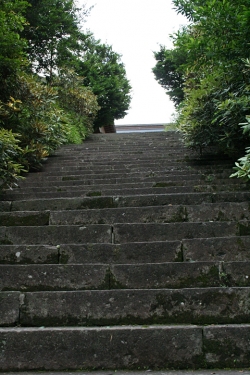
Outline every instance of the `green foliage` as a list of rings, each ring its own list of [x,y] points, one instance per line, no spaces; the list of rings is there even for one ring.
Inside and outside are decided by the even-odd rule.
[[[174,103],[176,107],[183,101],[184,97],[183,87],[184,83],[183,72],[181,71],[181,67],[184,62],[186,62],[186,53],[184,56],[180,50],[167,50],[164,46],[160,46],[160,52],[154,52],[154,55],[157,62],[155,67],[152,69],[156,79],[159,83],[167,92],[166,92]]]
[[[248,181],[250,181],[250,147],[246,147],[246,152],[244,156],[238,159],[238,162],[235,163],[236,166],[234,167],[235,173],[231,174],[230,178],[231,177],[233,177],[242,178]],[[241,123],[239,124],[243,130],[243,134],[249,133],[250,131],[250,116],[246,116],[247,122],[245,123]]]
[[[96,130],[103,126],[113,124],[115,119],[123,118],[126,114],[130,104],[131,99],[130,90],[131,92],[131,87],[127,78],[126,77],[126,72],[123,64],[121,61],[121,56],[113,51],[111,46],[106,45],[92,39],[88,41],[88,48],[84,55],[79,62],[77,72],[80,76],[84,77],[83,84],[91,89],[98,99],[98,105],[101,106],[94,124],[94,129]]]
[[[83,141],[87,133],[92,133],[93,129],[93,124],[99,109],[97,98],[89,87],[83,87],[82,82],[83,78],[76,75],[75,71],[65,70],[60,72],[58,79],[55,83],[58,87],[58,94],[59,102],[62,108],[63,108],[72,115],[74,114],[73,123],[74,121],[73,127]]]
[[[23,75],[17,78],[15,96],[21,99],[16,100],[12,96],[4,107],[4,114],[1,118],[1,123],[4,128],[17,131],[20,135],[20,146],[24,151],[22,163],[29,169],[39,169],[43,160],[52,152],[67,140],[67,128],[61,120],[63,114],[61,110],[57,108],[56,104],[57,92],[52,88],[39,82],[38,78],[27,75]]]
[[[0,120],[1,132],[0,137],[1,147],[0,158],[1,188],[11,185],[13,181],[17,180],[24,168],[28,170],[40,170],[43,161],[61,145],[68,142],[81,143],[89,133],[93,131],[93,126],[97,127],[108,124],[116,118],[121,118],[125,115],[130,103],[130,86],[126,76],[124,67],[120,60],[120,56],[112,51],[111,47],[97,43],[89,33],[85,34],[81,32],[80,22],[89,14],[84,5],[82,9],[77,8],[75,0],[0,0]],[[76,68],[81,76],[77,77],[74,72]],[[41,72],[44,78],[38,77],[37,72]],[[74,70],[69,73],[69,67]]]
[[[18,69],[26,63],[26,56],[24,52],[24,49],[26,45],[26,41],[20,37],[20,33],[23,29],[26,23],[26,21],[23,15],[28,5],[27,1],[23,0],[1,0],[0,3],[0,85],[2,80],[2,79],[7,77]]]
[[[0,128],[0,187],[0,191],[5,188],[10,188],[15,185],[18,180],[23,178],[19,175],[26,170],[24,168],[18,161],[23,152],[19,145],[18,146],[19,140],[19,135],[7,130]],[[4,112],[3,105],[0,105],[0,116]]]
[[[56,73],[57,69],[63,66],[71,66],[78,54],[82,49],[82,43],[87,37],[80,32],[80,27],[81,15],[86,17],[88,10],[77,8],[74,0],[27,0],[31,6],[26,13],[28,24],[25,28],[22,34],[28,41],[28,46],[27,50],[32,67],[37,72],[42,72],[51,80]]]
[[[27,65],[27,57],[25,51],[27,44],[25,39],[21,38],[20,34],[27,23],[25,17],[25,13],[28,6],[28,2],[24,0],[0,0],[0,85],[1,89],[0,94],[0,101],[4,102],[8,100],[12,91],[15,87],[16,82],[15,78],[18,71]]]
[[[174,87],[170,80],[172,71],[180,73],[183,80],[184,101],[180,100],[179,110],[178,127],[183,132],[186,145],[202,150],[206,146],[216,146],[218,150],[234,158],[238,157],[240,152],[249,144],[250,139],[249,134],[243,134],[238,124],[243,122],[249,112],[250,98],[249,92],[250,88],[250,72],[245,66],[246,60],[249,56],[250,23],[249,0],[227,0],[219,1],[211,0],[173,0],[176,10],[187,17],[191,24],[181,29],[173,36],[174,44],[174,51],[168,51],[163,57],[161,64],[163,79],[169,83],[170,89]],[[172,56],[185,56],[181,61],[177,57],[173,60]],[[165,62],[169,63],[164,73],[163,66]],[[176,64],[171,68],[171,58]],[[164,78],[164,74],[170,74],[170,76]]]

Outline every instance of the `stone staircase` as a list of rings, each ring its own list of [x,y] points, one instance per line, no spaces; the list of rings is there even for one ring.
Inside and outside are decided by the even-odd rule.
[[[233,163],[211,157],[200,159],[182,146],[177,132],[156,133],[93,135],[82,145],[63,146],[46,164],[42,172],[30,174],[19,188],[6,192],[0,205],[0,371],[25,371],[122,370],[192,369],[199,368],[246,368],[250,366],[250,194],[249,187],[237,180],[229,179]]]

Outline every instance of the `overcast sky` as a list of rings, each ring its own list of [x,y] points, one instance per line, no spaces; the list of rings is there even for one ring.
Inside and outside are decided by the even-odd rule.
[[[171,40],[168,35],[177,31],[181,25],[186,24],[186,19],[175,13],[171,0],[79,0],[79,4],[85,4],[89,7],[95,5],[83,27],[92,31],[96,39],[113,46],[113,50],[122,55],[122,61],[125,65],[127,76],[133,89],[132,94],[132,102],[127,116],[123,119],[115,122],[117,124],[134,124],[157,123],[165,123],[170,121],[174,112],[174,107],[163,89],[154,78],[152,70],[156,62],[153,55],[153,51],[158,51],[161,44],[171,48]]]

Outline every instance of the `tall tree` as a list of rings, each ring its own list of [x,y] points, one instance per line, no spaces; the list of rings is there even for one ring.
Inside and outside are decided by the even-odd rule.
[[[26,13],[26,17],[29,23],[22,34],[28,41],[28,53],[34,69],[38,72],[42,71],[51,79],[54,73],[61,67],[67,65],[71,65],[77,54],[82,48],[81,44],[82,40],[88,37],[80,32],[80,23],[83,17],[87,15],[88,11],[84,7],[81,9],[76,7],[74,0],[28,0],[31,6]]]
[[[179,126],[183,133],[188,145],[200,148],[209,145],[216,145],[224,153],[235,156],[248,140],[247,136],[243,134],[238,124],[243,122],[250,106],[249,89],[249,72],[246,71],[244,59],[249,58],[250,23],[249,0],[225,0],[221,1],[211,0],[173,0],[177,11],[187,17],[191,24],[177,32],[174,36],[174,53],[178,56],[184,55],[186,60],[178,65],[177,59],[177,71],[181,73],[184,81],[184,100],[179,108]]]
[[[179,50],[171,50],[167,49],[163,46],[160,46],[160,52],[154,52],[154,56],[157,62],[155,67],[153,68],[153,72],[157,81],[166,91],[170,98],[174,103],[176,107],[183,101],[184,97],[183,87],[184,85],[184,75],[181,69],[182,64],[186,63],[186,54],[184,54]]]
[[[21,0],[0,0],[0,76],[1,80],[6,78],[14,72],[19,68],[25,64],[26,60],[26,56],[24,50],[26,45],[26,41],[20,37],[20,33],[23,29],[26,23],[24,15],[28,5],[27,1]]]
[[[115,119],[123,118],[126,114],[130,104],[131,98],[131,87],[126,75],[126,71],[124,65],[121,61],[121,56],[112,50],[112,47],[94,40],[93,37],[90,43],[89,41],[88,49],[79,62],[79,66],[77,69],[78,74],[84,78],[83,84],[90,87],[94,93],[98,98],[98,103],[101,108],[98,113],[94,125],[96,131],[100,127],[113,124]]]

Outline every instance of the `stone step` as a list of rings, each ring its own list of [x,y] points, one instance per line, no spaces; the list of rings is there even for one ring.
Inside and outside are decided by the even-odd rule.
[[[99,291],[95,290],[89,291],[53,292],[28,292],[20,295],[21,304],[16,309],[16,314],[11,314],[8,321],[0,313],[0,325],[12,324],[17,323],[22,326],[104,326],[134,324],[197,324],[201,325],[208,324],[236,324],[249,323],[249,317],[250,309],[249,305],[250,293],[250,288],[220,288],[165,289],[131,290],[131,289]],[[1,301],[7,301],[11,294],[3,291],[0,295]],[[13,292],[13,311],[16,306],[17,292]],[[19,317],[18,321],[14,320]]]
[[[201,175],[203,174],[191,173],[187,174],[179,172],[174,172],[169,175],[167,174],[157,176],[139,177],[115,178],[111,178],[107,176],[101,179],[97,178],[87,178],[83,176],[55,177],[55,179],[50,181],[51,187],[56,186],[66,186],[89,185],[87,186],[96,185],[106,185],[115,184],[117,185],[122,184],[126,186],[129,184],[140,184],[142,183],[156,185],[156,187],[161,185],[166,186],[186,186],[194,184],[209,183],[214,184],[225,185],[229,183],[232,184],[237,184],[242,185],[235,178],[235,180],[223,177],[223,178],[207,175],[209,176]],[[48,182],[40,179],[32,179],[29,174],[26,179],[26,180],[19,182],[19,188],[12,188],[14,192],[20,188],[32,188],[37,189],[42,188],[46,189],[48,186]],[[12,193],[12,191],[8,191],[6,192]]]
[[[210,184],[201,180],[190,180],[185,183],[181,180],[174,182],[144,182],[116,184],[104,184],[100,186],[100,184],[90,185],[75,185],[71,184],[65,185],[62,184],[58,186],[49,185],[51,186],[46,188],[44,186],[34,187],[25,186],[25,190],[17,189],[12,190],[9,194],[7,193],[5,199],[19,199],[32,196],[42,198],[52,196],[64,196],[69,193],[72,195],[108,195],[112,194],[127,195],[131,194],[138,195],[147,193],[150,194],[153,192],[165,193],[172,192],[181,193],[182,191],[185,193],[197,191],[239,191],[249,190],[249,186],[246,184],[238,184],[234,183],[232,184],[223,180],[223,184],[219,185],[214,183]]]
[[[131,223],[135,222],[140,223],[159,223],[182,222],[196,222],[219,221],[229,221],[250,220],[249,204],[247,202],[239,203],[227,202],[229,203],[217,203],[197,205],[187,205],[183,206],[179,205],[167,206],[129,207],[109,209],[102,209],[101,211],[97,209],[89,210],[58,211],[50,212],[49,221],[50,225],[69,225],[92,224],[104,224],[127,223]],[[15,212],[6,214],[15,218]],[[7,222],[7,216],[3,221]]]
[[[106,243],[146,242],[159,241],[169,241],[198,238],[220,237],[223,232],[223,236],[243,236],[250,235],[250,228],[249,221],[245,220],[241,220],[237,222],[229,221],[207,222],[185,222],[163,223],[136,223],[106,224],[61,225],[33,226],[20,226],[0,227],[0,243],[8,245],[23,244],[34,245],[43,244],[56,246],[61,244]]]
[[[127,223],[149,223],[192,222],[223,221],[229,221],[250,220],[249,202],[236,203],[230,202],[224,203],[206,203],[199,205],[180,205],[158,206],[136,207],[111,208],[103,209],[55,211],[28,211],[6,212],[0,212],[0,224],[3,226],[32,226],[55,225],[71,225],[94,224],[104,224]]]
[[[156,194],[136,196],[112,196],[90,197],[86,197],[42,199],[35,199],[16,201],[6,201],[0,202],[0,212],[13,211],[39,211],[54,210],[52,211],[63,210],[95,209],[126,207],[161,206],[176,205],[191,205],[207,203],[232,202],[244,202],[250,200],[250,192],[244,191],[246,192],[231,192],[209,193],[190,193],[168,194]]]
[[[212,369],[208,370],[164,370],[164,375],[211,375],[211,370]],[[146,375],[149,371],[153,375],[162,375],[163,372],[159,370],[139,370],[132,371],[134,370],[115,370],[117,375]],[[229,369],[221,369],[223,370],[217,369],[213,370],[215,375],[250,375],[250,371],[242,368],[238,368],[233,370]],[[110,371],[104,370],[99,371],[95,371],[91,370],[91,371],[86,370],[84,371],[77,371],[79,375],[110,375]],[[15,372],[3,372],[2,375],[35,375],[35,372]],[[72,375],[69,371],[58,372],[58,375]],[[55,375],[54,372],[48,371],[43,371],[44,375]]]
[[[70,173],[66,174],[56,173],[56,171],[53,175],[41,174],[36,177],[32,176],[33,178],[28,177],[26,181],[19,186],[25,186],[29,184],[35,182],[38,187],[40,182],[44,184],[45,182],[49,183],[53,183],[57,181],[79,181],[83,180],[87,181],[92,180],[96,181],[113,179],[119,182],[119,181],[123,180],[124,183],[129,183],[139,181],[139,182],[144,181],[155,181],[157,182],[159,178],[165,182],[167,182],[163,180],[168,180],[170,181],[178,179],[183,175],[184,176],[188,174],[196,175],[196,179],[204,179],[206,183],[213,182],[213,177],[209,180],[211,175],[214,176],[214,172],[210,171],[202,173],[197,171],[197,174],[195,171],[181,170],[170,171],[172,170],[162,170],[146,171],[142,172],[140,171],[128,173],[116,172],[110,171],[108,174],[104,172],[97,174]],[[215,177],[218,179],[228,178],[232,171],[232,170],[227,171],[229,172],[224,171],[218,172]],[[239,185],[243,184],[241,182]]]
[[[250,244],[250,236],[243,236],[239,237],[223,237],[194,239],[178,241],[146,242],[118,244],[62,244],[57,246],[41,245],[0,245],[0,264],[93,264],[97,263],[112,264],[126,264],[147,263],[185,262],[204,261],[250,261],[250,254],[249,250]]]
[[[94,170],[94,169],[83,171],[79,170],[71,171],[66,171],[38,172],[34,174],[28,176],[28,178],[38,181],[53,181],[59,179],[69,180],[72,179],[81,179],[83,175],[85,179],[103,179],[107,178],[107,173],[109,178],[125,178],[129,180],[131,178],[144,178],[151,177],[164,176],[168,175],[173,176],[177,174],[191,174],[204,175],[213,178],[214,175],[221,178],[228,178],[232,171],[232,165],[226,169],[223,165],[220,169],[218,165],[209,167],[205,166],[203,169],[200,165],[196,168],[180,163],[180,166],[174,166],[168,165],[167,167],[147,168],[140,168],[139,166],[130,171],[123,168],[115,170],[110,170],[106,171],[102,169]]]
[[[104,289],[165,289],[195,288],[218,287],[224,286],[231,287],[250,287],[250,261],[238,262],[203,262],[177,262],[155,263],[119,264],[84,264],[52,265],[48,264],[42,265],[0,265],[1,276],[0,285],[0,291],[53,291]]]
[[[222,186],[229,185],[245,185],[244,183],[240,183],[236,180],[223,178],[224,179],[215,178],[210,181],[202,176],[192,175],[176,175],[175,177],[171,176],[171,179],[165,176],[153,178],[151,177],[136,179],[131,178],[129,181],[125,179],[104,179],[76,179],[70,180],[64,179],[55,181],[50,183],[50,187],[47,182],[32,182],[31,180],[27,180],[21,183],[18,188],[14,188],[10,193],[10,197],[14,193],[20,193],[22,188],[26,191],[37,192],[45,192],[57,190],[58,188],[64,189],[84,187],[91,189],[106,189],[111,186],[116,187],[132,188],[139,187],[157,187],[186,186],[209,185],[218,185]]]
[[[226,221],[220,222],[180,222],[159,224],[151,223],[114,224],[112,229],[113,239],[114,243],[118,243],[150,241],[167,241],[200,238],[221,237],[221,234],[226,237],[237,236],[244,236],[250,234],[250,227],[248,221],[240,221],[238,222]]]
[[[65,174],[63,177],[60,173],[52,175],[43,174],[43,172],[41,172],[35,176],[32,176],[32,180],[39,186],[39,183],[46,183],[44,182],[50,183],[56,181],[72,181],[83,180],[83,178],[86,180],[97,180],[118,179],[122,179],[127,182],[145,179],[146,180],[149,178],[156,178],[160,177],[162,180],[162,176],[171,180],[174,176],[178,175],[187,174],[189,171],[174,171],[173,175],[171,175],[171,171],[167,170],[165,171],[156,171],[125,173],[111,173],[111,172],[107,175],[106,173],[94,174],[96,175],[78,173],[80,174]],[[221,172],[220,178],[228,177],[228,173],[226,176],[225,172]],[[27,184],[30,180],[32,182],[30,176],[28,176],[29,180],[26,181]],[[196,176],[198,176],[201,174],[197,171]]]
[[[78,153],[77,157],[66,160],[62,158],[58,159],[50,159],[43,165],[43,169],[48,173],[57,171],[66,172],[72,170],[80,171],[99,170],[105,171],[124,169],[132,170],[138,168],[148,170],[146,169],[171,168],[176,168],[181,165],[184,167],[195,168],[205,166],[205,168],[218,167],[218,169],[226,168],[232,168],[233,162],[228,160],[224,161],[217,159],[215,164],[215,160],[208,160],[189,158],[188,154],[184,155],[182,150],[179,154],[175,153],[158,155],[156,154],[150,154],[147,150],[145,155],[139,156],[130,150],[127,156],[122,152],[117,154],[112,151],[102,159],[96,158],[95,160],[93,153],[79,155]]]
[[[45,370],[55,371],[66,370],[93,369],[97,370],[106,369],[114,370],[118,369],[142,369],[203,368],[223,368],[248,367],[250,352],[249,346],[250,325],[210,325],[206,326],[188,325],[135,326],[94,327],[20,328],[0,328],[0,340],[3,353],[1,357],[1,371],[32,371]]]
[[[250,193],[244,184],[228,177],[232,172],[233,162],[222,157],[207,155],[202,157],[184,148],[177,133],[136,134],[93,135],[82,145],[68,145],[61,148],[45,163],[41,172],[28,174],[27,179],[19,184],[20,188],[8,191],[0,205],[0,348],[0,372],[7,371],[51,371],[108,370],[116,372],[120,369],[181,369],[228,367],[249,367],[249,354],[250,241],[249,210]]]
[[[59,226],[52,225],[48,226],[22,226],[0,227],[0,243],[5,244],[36,245],[52,245],[56,246],[62,243],[112,243],[112,229],[111,225],[102,225],[94,224],[96,225],[72,226],[65,225]]]
[[[40,192],[42,191],[34,192],[25,190],[21,194],[17,191],[12,192],[10,195],[6,195],[6,199],[19,200],[25,199],[40,198],[74,197],[85,196],[100,196],[121,195],[119,196],[128,195],[138,195],[161,194],[168,194],[201,192],[238,191],[242,191],[244,190],[249,191],[249,188],[247,184],[243,185],[242,183],[240,186],[236,184],[229,185],[209,185],[205,185],[187,186],[170,186],[160,187],[159,185],[154,187],[136,187],[128,188],[120,186],[110,186],[106,187],[96,186],[95,188],[83,187],[79,187],[59,188],[54,191]]]
[[[3,264],[89,264],[95,263],[114,264],[120,263],[131,264],[137,263],[138,259],[142,263],[152,263],[182,261],[183,257],[180,241],[168,241],[164,242],[115,244],[83,244],[79,245],[73,244],[63,244],[59,246],[33,245],[0,245],[0,263]],[[243,248],[237,250],[238,255],[237,260],[247,260],[245,248],[250,243],[242,237]],[[240,257],[241,252],[242,256]]]
[[[135,151],[131,148],[126,150],[122,149],[117,150],[113,149],[107,153],[105,149],[101,150],[100,148],[87,151],[83,149],[76,152],[73,151],[67,154],[63,154],[55,156],[51,156],[42,166],[46,169],[48,165],[52,165],[53,167],[64,166],[72,165],[77,166],[79,165],[88,167],[88,165],[92,163],[96,166],[108,166],[112,165],[114,166],[128,164],[126,165],[145,164],[148,162],[148,165],[158,165],[161,163],[164,165],[171,165],[171,163],[180,163],[195,166],[201,165],[212,166],[210,165],[227,166],[229,167],[233,165],[232,160],[219,157],[209,157],[203,158],[192,155],[185,148],[181,149],[168,149],[166,146],[159,151],[155,150],[152,153],[146,146],[142,146],[144,147]],[[103,158],[99,158],[99,153],[102,154]],[[137,145],[133,146],[137,149]]]

